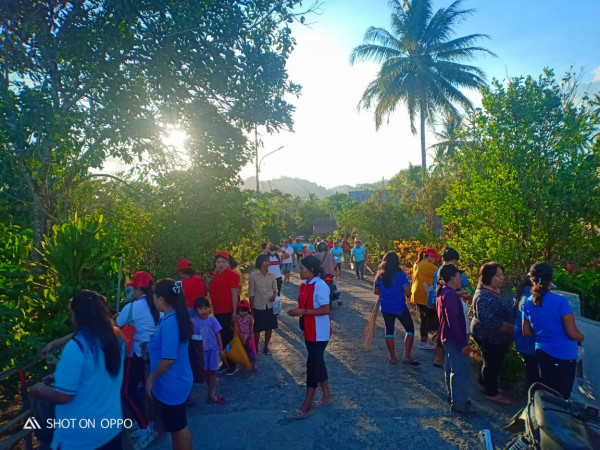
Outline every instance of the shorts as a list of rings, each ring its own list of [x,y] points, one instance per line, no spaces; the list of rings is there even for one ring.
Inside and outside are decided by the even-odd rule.
[[[281,270],[282,274],[287,274],[291,272],[292,264],[290,263],[283,263],[281,266]]]
[[[342,268],[342,264],[343,263],[339,262],[337,263],[336,264],[336,269],[341,272]]]
[[[304,256],[304,252],[296,252],[296,256],[299,260],[303,258]]]
[[[186,402],[178,405],[168,405],[159,401],[165,431],[172,433],[180,431],[187,427],[187,421]]]
[[[403,312],[398,314],[385,312],[382,311],[386,332],[385,330],[386,337],[393,337],[395,329],[395,320],[398,319],[404,328],[406,333],[411,333],[413,336],[415,330],[414,325],[411,314],[407,309]]]

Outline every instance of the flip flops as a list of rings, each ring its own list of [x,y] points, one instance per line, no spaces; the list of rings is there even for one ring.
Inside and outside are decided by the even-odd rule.
[[[324,402],[322,398],[321,400],[319,400],[312,402],[311,407],[313,408],[317,408],[322,406],[331,405],[333,402],[333,400],[325,401]]]
[[[292,412],[292,417],[295,419],[303,419],[311,415],[311,410],[305,413],[301,409],[297,409]]]
[[[215,395],[215,399],[208,398],[206,399],[206,403],[213,404],[224,404],[226,400],[224,396]]]

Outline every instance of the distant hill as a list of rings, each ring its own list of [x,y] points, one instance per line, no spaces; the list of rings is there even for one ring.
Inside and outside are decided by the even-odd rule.
[[[316,195],[319,198],[325,198],[337,193],[347,193],[356,190],[367,190],[382,186],[381,183],[366,184],[362,184],[355,186],[346,185],[338,186],[328,189],[313,182],[299,178],[287,177],[280,177],[279,179],[260,181],[260,190],[264,192],[269,192],[273,190],[278,190],[293,196],[308,197],[311,193]],[[256,179],[254,176],[243,180],[242,189],[256,189]]]

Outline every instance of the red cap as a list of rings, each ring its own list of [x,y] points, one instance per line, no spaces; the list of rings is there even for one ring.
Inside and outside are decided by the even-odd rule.
[[[189,259],[185,259],[185,258],[179,261],[177,265],[177,270],[183,270],[192,268],[192,263]]]
[[[251,307],[249,301],[245,299],[242,299],[238,301],[237,305],[238,309],[240,307],[245,307],[249,310],[251,310]]]
[[[132,281],[126,285],[126,287],[147,288],[151,286],[152,276],[147,272],[139,271],[134,274]]]
[[[436,249],[432,248],[426,248],[424,251],[426,255],[434,257],[436,261],[439,261],[440,257],[438,252]]]
[[[220,257],[218,256],[225,258],[227,260],[229,260],[229,256],[228,252],[224,251],[220,251],[216,253],[216,257]]]

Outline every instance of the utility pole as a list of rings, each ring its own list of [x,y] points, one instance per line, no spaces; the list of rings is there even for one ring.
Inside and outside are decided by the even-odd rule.
[[[256,191],[258,194],[259,190],[259,169],[258,148],[257,127],[255,124],[255,131],[254,129],[255,139],[255,154],[256,174]]]
[[[260,166],[265,158],[282,149],[286,146],[285,145],[281,146],[278,148],[266,154],[259,160],[258,157],[258,145],[256,145],[256,192],[258,193],[260,189],[259,188],[259,176]],[[255,132],[256,134],[256,129],[255,128]],[[255,136],[255,141],[256,139],[256,135]]]

